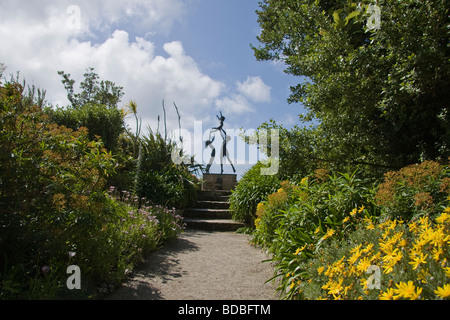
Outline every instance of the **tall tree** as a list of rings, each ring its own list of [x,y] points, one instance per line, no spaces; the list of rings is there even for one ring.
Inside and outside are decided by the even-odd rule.
[[[89,67],[84,75],[85,79],[80,84],[80,89],[83,90],[79,93],[75,93],[74,88],[75,80],[71,79],[69,74],[64,73],[64,71],[58,71],[58,74],[62,76],[62,82],[67,92],[67,96],[73,108],[79,108],[89,103],[94,104],[106,105],[111,108],[116,108],[124,94],[123,91],[123,87],[116,86],[114,82],[107,80],[98,81],[99,77],[97,73],[94,72],[94,68]]]
[[[261,45],[253,48],[257,60],[275,60],[284,62],[288,74],[304,77],[308,80],[291,87],[292,93],[288,100],[292,103],[302,102],[309,111],[305,120],[318,119],[328,147],[333,146],[332,154],[337,158],[398,167],[423,159],[447,158],[450,154],[450,117],[448,89],[450,82],[448,0],[408,0],[402,1],[380,0],[373,4],[367,1],[357,3],[346,0],[323,1],[317,0],[263,0],[257,13],[262,31],[257,38]]]

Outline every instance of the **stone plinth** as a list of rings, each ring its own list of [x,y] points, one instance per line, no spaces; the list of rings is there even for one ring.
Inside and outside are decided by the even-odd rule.
[[[235,174],[203,174],[203,179],[202,190],[206,191],[223,190],[229,190],[233,189],[236,185],[237,181],[237,175]]]

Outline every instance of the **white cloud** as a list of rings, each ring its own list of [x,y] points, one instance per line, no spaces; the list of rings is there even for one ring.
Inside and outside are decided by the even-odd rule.
[[[164,55],[155,55],[156,44],[141,37],[131,37],[129,32],[118,29],[105,35],[103,40],[97,40],[98,29],[108,29],[123,21],[134,18],[137,24],[151,26],[144,33],[156,31],[163,27],[168,27],[181,17],[185,1],[177,0],[154,0],[150,1],[136,0],[124,2],[110,1],[77,1],[81,15],[80,29],[67,27],[67,19],[74,13],[66,11],[71,1],[40,1],[42,2],[0,0],[2,8],[0,15],[0,43],[9,44],[0,46],[0,59],[7,67],[6,74],[19,71],[27,81],[47,90],[47,99],[54,104],[64,105],[68,103],[64,89],[57,71],[63,70],[76,80],[75,90],[83,78],[86,68],[93,67],[101,79],[110,80],[123,87],[126,94],[122,101],[123,106],[132,98],[138,103],[139,113],[145,122],[156,125],[157,116],[163,114],[161,100],[166,99],[168,128],[174,128],[178,126],[176,115],[173,108],[172,101],[176,102],[180,110],[184,127],[192,126],[195,119],[206,120],[212,117],[205,114],[205,109],[214,105],[214,101],[222,94],[224,84],[211,78],[200,70],[197,64],[184,50],[181,42],[175,41],[163,44]]]
[[[96,1],[80,0],[75,3],[80,9],[80,28],[70,28],[74,12],[67,11],[68,7],[74,3],[70,0],[50,1],[0,0],[0,43],[8,45],[0,45],[0,59],[7,67],[6,74],[20,71],[22,76],[30,83],[47,90],[47,99],[54,104],[64,105],[68,103],[63,85],[57,71],[62,70],[69,74],[76,81],[75,88],[77,90],[87,67],[93,67],[102,80],[110,80],[123,87],[125,94],[120,104],[124,105],[131,99],[137,101],[139,114],[143,119],[144,125],[149,124],[155,127],[158,115],[163,115],[162,100],[166,102],[168,129],[178,128],[178,121],[172,102],[176,103],[180,110],[183,129],[192,129],[195,120],[204,120],[206,128],[210,124],[216,125],[215,109],[221,109],[224,113],[240,115],[255,112],[254,103],[266,103],[270,101],[270,87],[265,84],[260,77],[249,77],[242,83],[237,81],[234,91],[227,90],[226,85],[202,72],[197,63],[184,49],[180,41],[171,41],[162,45],[163,53],[157,54],[159,46],[145,38],[147,34],[166,32],[182,19],[189,1],[175,0],[147,0],[113,1],[102,0]],[[141,37],[129,36],[140,33]]]
[[[250,113],[255,112],[254,103],[267,103],[271,101],[271,88],[263,82],[260,77],[252,77],[248,76],[246,81],[242,83],[238,81],[236,84],[236,92],[222,98],[216,100],[216,108],[227,112],[228,113],[232,113],[240,115],[246,113]]]
[[[239,94],[231,94],[231,95],[216,100],[216,108],[228,114],[235,114],[240,115],[244,113],[251,112],[255,111],[251,104],[243,95]]]
[[[250,75],[244,83],[238,82],[238,91],[244,95],[254,102],[271,102],[271,88],[263,82],[260,77],[250,77]]]

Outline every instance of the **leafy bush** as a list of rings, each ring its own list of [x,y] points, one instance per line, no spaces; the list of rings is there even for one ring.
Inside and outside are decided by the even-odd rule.
[[[448,249],[450,213],[449,209],[448,166],[432,162],[425,162],[387,174],[384,181],[378,185],[367,179],[359,179],[356,174],[326,175],[323,170],[316,171],[315,175],[302,179],[301,183],[283,182],[282,187],[258,205],[256,227],[253,236],[253,242],[269,250],[276,265],[275,278],[279,278],[278,289],[285,299],[358,299],[413,298],[435,299],[449,295]],[[371,264],[382,271],[380,290],[369,290],[366,286],[370,274],[366,273]],[[421,195],[425,190],[433,196],[432,206],[422,206]]]
[[[361,218],[357,230],[349,234],[347,238],[342,240],[331,237],[327,246],[311,248],[311,252],[315,255],[309,260],[294,257],[293,264],[297,267],[288,276],[290,294],[298,298],[311,299],[381,299],[386,300],[409,299],[437,299],[450,297],[450,268],[448,267],[449,253],[450,207],[448,207],[434,221],[425,216],[417,220],[406,223],[402,220],[387,220],[380,222],[368,217]]]
[[[276,175],[261,175],[261,169],[263,166],[259,161],[258,163],[244,173],[244,174],[230,197],[230,209],[232,213],[233,219],[245,222],[250,223],[255,219],[257,204],[263,200],[267,195],[275,191],[279,186],[279,181]]]
[[[399,218],[409,220],[424,215],[434,216],[440,213],[443,206],[450,191],[450,168],[435,161],[424,161],[423,163],[411,165],[396,171],[391,171],[385,174],[385,179],[380,185],[377,192],[376,197],[377,204],[382,207],[382,214],[392,218]]]
[[[373,206],[367,199],[372,192],[372,181],[358,178],[357,173],[329,175],[321,170],[317,170],[314,176],[304,178],[297,184],[286,181],[282,183],[282,188],[275,193],[268,196],[266,200],[259,204],[256,223],[257,227],[254,233],[254,242],[267,247],[275,255],[276,259],[281,259],[279,255],[286,251],[291,251],[298,243],[290,240],[298,235],[301,246],[311,240],[315,230],[326,231],[326,226],[332,227],[341,221],[346,213],[359,206],[364,206],[367,210]]]
[[[182,231],[181,218],[172,211],[161,207],[149,207],[144,200],[138,207],[111,197],[105,190],[107,180],[113,174],[117,163],[112,153],[105,149],[102,140],[90,140],[87,128],[75,130],[52,123],[49,116],[43,112],[42,108],[32,104],[31,100],[24,98],[22,85],[12,82],[0,87],[0,266],[0,299],[7,299],[43,299],[71,296],[65,287],[67,266],[75,264],[80,267],[83,278],[82,294],[86,295],[99,286],[120,282],[145,253],[155,248],[163,242],[175,238]]]
[[[173,165],[162,172],[154,171],[143,172],[139,177],[139,188],[136,193],[141,197],[144,197],[150,199],[152,203],[182,209],[194,203],[196,199],[196,191],[198,186],[197,179],[185,168],[181,166]]]
[[[109,150],[116,150],[120,134],[124,131],[124,117],[120,110],[114,107],[98,104],[89,103],[78,107],[78,108],[54,108],[47,109],[47,112],[50,116],[51,121],[61,125],[77,130],[82,127],[87,128],[89,133],[89,139],[94,140],[98,135],[102,140],[106,148]]]

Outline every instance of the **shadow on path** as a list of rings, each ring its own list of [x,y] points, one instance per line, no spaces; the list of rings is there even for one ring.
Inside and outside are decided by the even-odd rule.
[[[149,255],[143,264],[134,270],[130,279],[121,287],[104,299],[136,300],[140,299],[151,300],[173,300],[258,299],[274,299],[274,290],[272,286],[264,283],[273,275],[273,270],[269,263],[262,263],[267,257],[258,249],[248,243],[248,236],[229,232],[211,232],[186,230],[180,237],[159,250]]]

